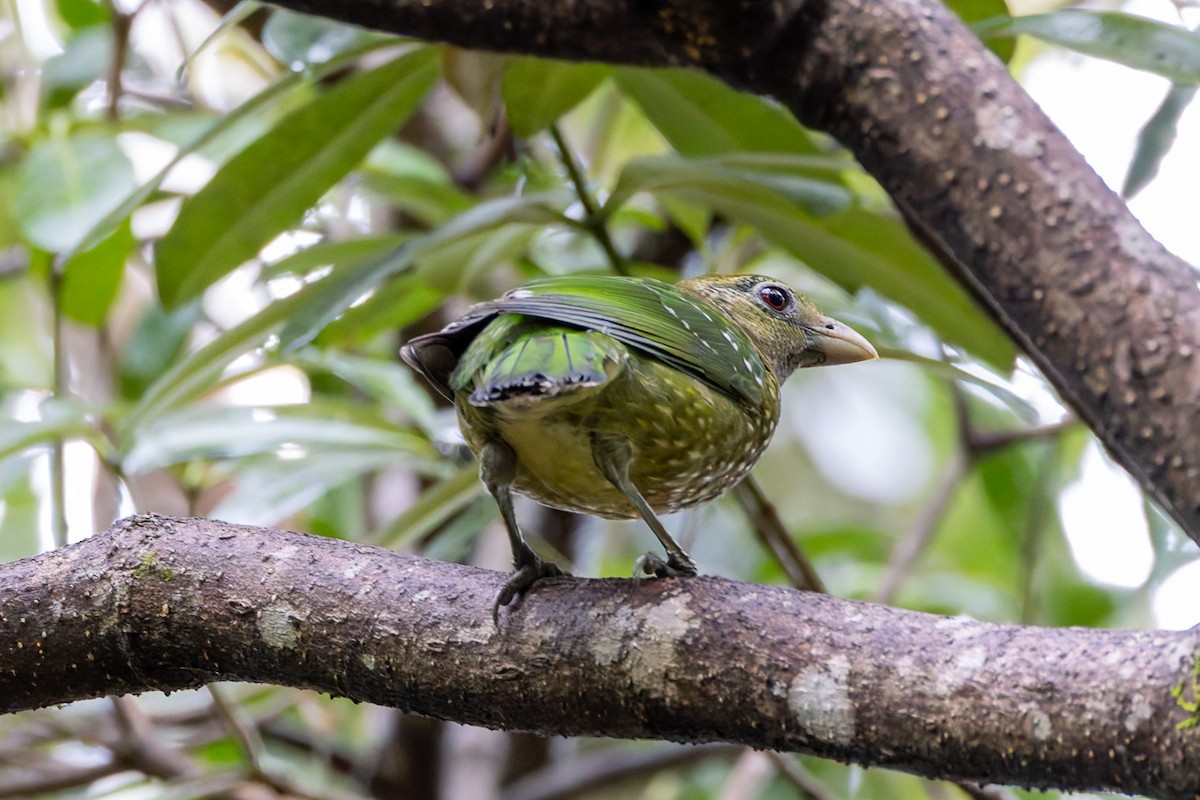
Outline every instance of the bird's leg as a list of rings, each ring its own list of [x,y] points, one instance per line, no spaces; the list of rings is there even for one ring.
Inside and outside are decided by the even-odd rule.
[[[668,557],[665,562],[649,553],[639,560],[639,570],[644,570],[646,574],[659,577],[678,576],[696,576],[697,570],[695,562],[667,531],[641,493],[629,477],[629,470],[633,457],[633,449],[628,439],[622,436],[607,434],[592,434],[592,453],[594,461],[605,478],[625,496],[650,528],[665,549]]]
[[[513,555],[515,571],[496,595],[492,610],[493,620],[498,625],[499,608],[507,605],[526,591],[539,579],[567,574],[556,565],[543,559],[532,550],[521,533],[516,520],[513,504],[511,485],[516,476],[517,466],[517,456],[510,446],[501,439],[493,439],[481,448],[479,456],[482,481],[497,503],[508,535]]]

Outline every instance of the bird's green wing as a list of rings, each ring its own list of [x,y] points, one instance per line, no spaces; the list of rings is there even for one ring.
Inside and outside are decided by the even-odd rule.
[[[707,383],[736,400],[758,405],[762,403],[768,370],[760,354],[740,327],[714,306],[683,293],[671,284],[650,279],[606,276],[562,276],[537,280],[477,307],[479,311],[517,313],[600,332]]]

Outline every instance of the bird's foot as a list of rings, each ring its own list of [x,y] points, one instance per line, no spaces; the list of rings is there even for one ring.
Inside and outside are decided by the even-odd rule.
[[[689,557],[684,560],[680,560],[670,557],[665,561],[657,555],[647,552],[635,562],[634,573],[634,578],[695,577],[698,573],[696,565]]]
[[[492,613],[494,624],[499,627],[498,621],[500,608],[508,605],[527,591],[538,581],[544,578],[565,576],[569,577],[570,573],[566,572],[555,564],[535,556],[535,558],[517,566],[516,570],[509,578],[497,594],[493,604]]]

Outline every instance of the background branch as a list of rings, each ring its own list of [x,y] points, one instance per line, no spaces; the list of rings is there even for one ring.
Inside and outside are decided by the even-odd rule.
[[[1039,629],[939,617],[772,587],[708,578],[683,581],[547,580],[494,628],[487,610],[501,575],[319,537],[192,519],[137,517],[71,547],[0,566],[0,710],[11,712],[101,695],[190,688],[215,680],[265,682],[308,688],[472,724],[557,734],[733,742],[897,768],[929,776],[1066,789],[1101,789],[1191,799],[1200,789],[1200,726],[1189,725],[1193,670],[1200,653],[1200,632]]]

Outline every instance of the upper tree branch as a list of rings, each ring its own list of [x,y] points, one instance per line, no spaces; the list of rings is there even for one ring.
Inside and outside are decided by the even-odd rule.
[[[213,680],[244,680],[304,687],[467,723],[559,734],[734,742],[888,766],[932,776],[1069,789],[1102,789],[1192,799],[1200,790],[1200,726],[1188,726],[1200,632],[1139,632],[1023,628],[932,616],[790,590],[708,578],[656,581],[563,579],[543,582],[493,628],[489,609],[500,575],[323,538],[206,521],[142,517],[65,549],[0,566],[0,710],[9,712],[101,695],[194,687]]]
[[[471,47],[567,59],[699,67],[746,89],[777,97],[808,125],[834,134],[886,188],[915,229],[1006,327],[1114,455],[1198,542],[1200,538],[1200,427],[1194,423],[1200,393],[1200,294],[1193,271],[1152,239],[997,61],[945,8],[932,0],[581,0],[568,3],[508,0],[275,0],[279,5],[390,31]]]

